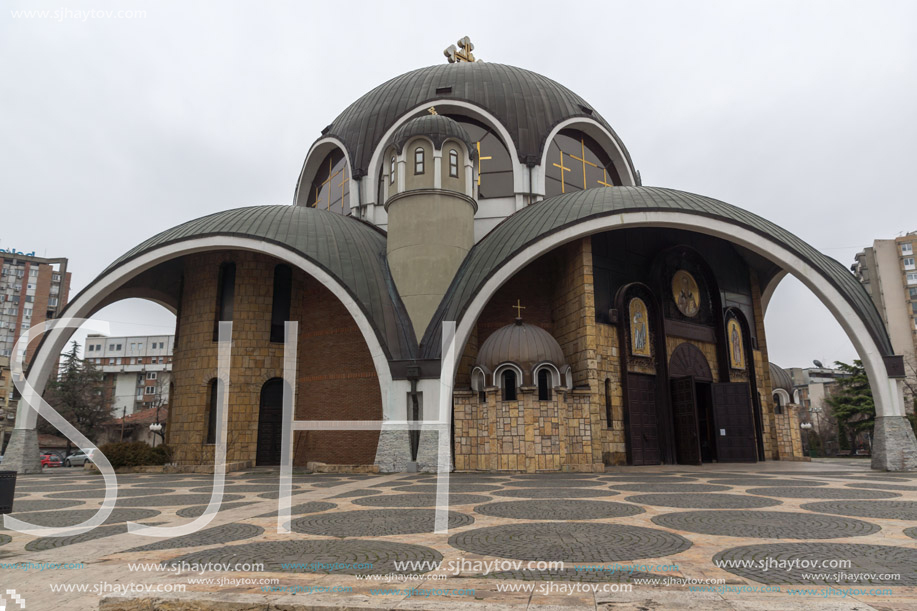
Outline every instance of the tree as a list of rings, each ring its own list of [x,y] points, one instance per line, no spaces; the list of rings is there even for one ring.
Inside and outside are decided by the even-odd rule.
[[[835,362],[836,367],[847,376],[837,379],[838,391],[825,401],[831,408],[834,416],[837,420],[841,434],[848,435],[849,446],[851,450],[856,450],[855,440],[860,433],[865,432],[871,434],[875,423],[875,405],[865,370],[860,360],[854,360],[852,365],[841,362]]]
[[[103,429],[103,424],[111,419],[111,414],[106,404],[103,394],[103,373],[90,362],[79,358],[79,345],[74,341],[69,352],[63,354],[64,362],[58,378],[50,382],[44,396],[46,401],[53,407],[69,422],[91,441],[95,444]],[[42,418],[39,423],[40,432],[58,433],[55,429]]]

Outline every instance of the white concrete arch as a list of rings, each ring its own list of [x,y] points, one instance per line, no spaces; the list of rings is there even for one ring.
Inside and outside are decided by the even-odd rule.
[[[556,366],[552,362],[545,361],[534,366],[532,370],[532,383],[537,386],[539,370],[545,369],[549,371],[552,381],[551,388],[562,386],[562,380],[560,372]]]
[[[511,370],[515,372],[517,377],[516,386],[517,388],[525,383],[522,369],[517,364],[510,362],[502,363],[495,368],[492,378],[492,385],[498,387],[502,388],[502,382],[501,378],[503,373],[507,370]]]
[[[533,179],[536,194],[544,196],[545,192],[545,169],[548,163],[547,157],[551,142],[562,129],[577,129],[590,136],[603,148],[619,171],[623,186],[637,186],[636,171],[631,165],[621,144],[611,133],[608,129],[593,119],[585,117],[575,117],[563,121],[556,125],[549,134],[545,141],[540,164],[536,170],[537,172]]]
[[[308,189],[319,169],[320,164],[331,151],[336,148],[343,152],[348,173],[350,208],[355,211],[359,205],[359,190],[354,188],[355,184],[353,177],[353,167],[349,153],[343,143],[335,137],[324,137],[314,142],[307,154],[302,167],[294,194],[293,205],[307,205],[308,193],[304,194],[305,199],[300,201],[302,187],[305,181]]]
[[[445,114],[451,110],[455,110],[460,114],[464,114],[481,121],[496,131],[499,135],[510,154],[513,165],[513,172],[514,192],[521,193],[526,191],[525,184],[527,173],[523,165],[519,162],[516,144],[503,124],[492,114],[480,107],[468,102],[457,100],[441,99],[426,103],[413,108],[405,113],[386,131],[373,153],[364,180],[366,181],[367,203],[382,204],[374,201],[376,197],[376,183],[378,179],[383,156],[389,142],[398,128],[419,113],[425,111],[432,106],[436,107],[438,114]]]
[[[131,279],[163,262],[194,253],[226,249],[256,252],[274,257],[306,272],[338,297],[357,324],[371,354],[379,381],[384,418],[390,418],[389,388],[393,385],[387,357],[371,323],[359,306],[336,278],[308,259],[282,246],[258,239],[233,236],[207,236],[167,245],[150,250],[102,275],[70,302],[62,314],[61,318],[89,318],[102,307],[109,304],[108,296]],[[56,371],[59,354],[72,336],[74,329],[56,328],[48,333],[33,359],[29,372],[28,380],[39,393],[43,391],[51,374]],[[15,429],[35,429],[38,414],[22,401],[17,412]]]
[[[780,405],[785,408],[792,403],[789,393],[785,390],[781,388],[778,388],[773,390],[772,394],[776,397],[780,399]]]
[[[742,246],[776,264],[796,277],[813,292],[834,316],[850,339],[865,367],[873,392],[878,420],[896,417],[904,420],[904,403],[900,381],[890,378],[886,369],[881,349],[873,339],[867,327],[840,291],[803,259],[776,241],[731,222],[678,211],[630,211],[589,219],[544,236],[521,250],[490,276],[467,306],[464,315],[457,325],[455,343],[461,354],[483,309],[501,286],[528,264],[551,250],[577,239],[601,232],[626,228],[649,227],[681,229],[714,236]],[[913,448],[902,450],[900,464],[878,462],[881,467],[890,469],[913,468]],[[913,434],[907,443],[913,444]],[[907,436],[908,431],[900,434]]]

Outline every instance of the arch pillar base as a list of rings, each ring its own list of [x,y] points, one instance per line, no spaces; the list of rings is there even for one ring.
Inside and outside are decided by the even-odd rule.
[[[407,471],[411,459],[409,433],[407,429],[387,429],[383,427],[380,433],[375,461],[381,473],[395,473]]]
[[[0,469],[15,471],[20,474],[42,474],[42,469],[39,450],[37,429],[22,429],[16,428],[12,432],[3,460],[0,464]]]
[[[877,416],[875,422],[872,449],[872,468],[885,471],[906,471],[917,470],[917,440],[909,421],[903,416]]]

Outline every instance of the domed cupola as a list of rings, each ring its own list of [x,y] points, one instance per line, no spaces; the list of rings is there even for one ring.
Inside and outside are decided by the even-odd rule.
[[[413,119],[402,125],[395,133],[392,138],[391,143],[399,154],[403,152],[404,145],[415,136],[424,136],[430,139],[435,149],[441,151],[446,140],[451,139],[464,143],[469,154],[469,158],[473,160],[475,147],[465,129],[456,121],[448,117],[437,114],[429,114]]]
[[[540,327],[524,323],[520,317],[512,324],[502,327],[489,336],[479,348],[472,375],[472,385],[475,390],[482,390],[486,386],[507,386],[507,373],[513,373],[515,386],[547,386],[551,388],[565,385],[569,388],[572,384],[570,367],[566,365],[564,353],[558,341],[547,331]]]

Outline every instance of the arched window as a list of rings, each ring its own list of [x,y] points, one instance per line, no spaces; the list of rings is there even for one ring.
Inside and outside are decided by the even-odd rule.
[[[218,395],[218,380],[215,378],[209,382],[209,403],[207,425],[207,431],[206,444],[215,444],[216,440]]]
[[[458,178],[458,154],[456,150],[452,149],[449,153],[449,176],[454,178]]]
[[[284,342],[284,324],[290,317],[292,282],[292,270],[288,265],[280,264],[275,267],[274,272],[272,311],[271,317],[270,342]]]
[[[502,374],[502,389],[503,401],[513,401],[517,400],[517,379],[516,372],[511,369],[506,369]]]
[[[775,405],[774,412],[777,414],[783,414],[783,400],[782,396],[780,392],[774,392],[773,395]]]
[[[390,184],[393,184],[395,182],[396,168],[396,157],[393,155],[390,160]]]
[[[220,267],[218,277],[216,312],[214,326],[213,341],[218,341],[219,337],[219,322],[233,321],[233,308],[236,268],[234,262],[223,262]]]
[[[472,372],[471,381],[472,385],[472,389],[478,393],[479,402],[484,402],[486,399],[486,394],[484,390],[486,383],[486,378],[484,372],[479,368],[475,368]]]
[[[414,155],[414,164],[415,162],[414,173],[416,175],[424,173],[424,149],[421,147],[416,147]]]
[[[538,385],[538,401],[547,401],[551,399],[551,373],[547,368],[543,368],[538,371],[537,381]]]
[[[612,395],[612,386],[610,378],[606,378],[604,385],[605,395],[605,402],[606,420],[607,428],[613,428]]]

